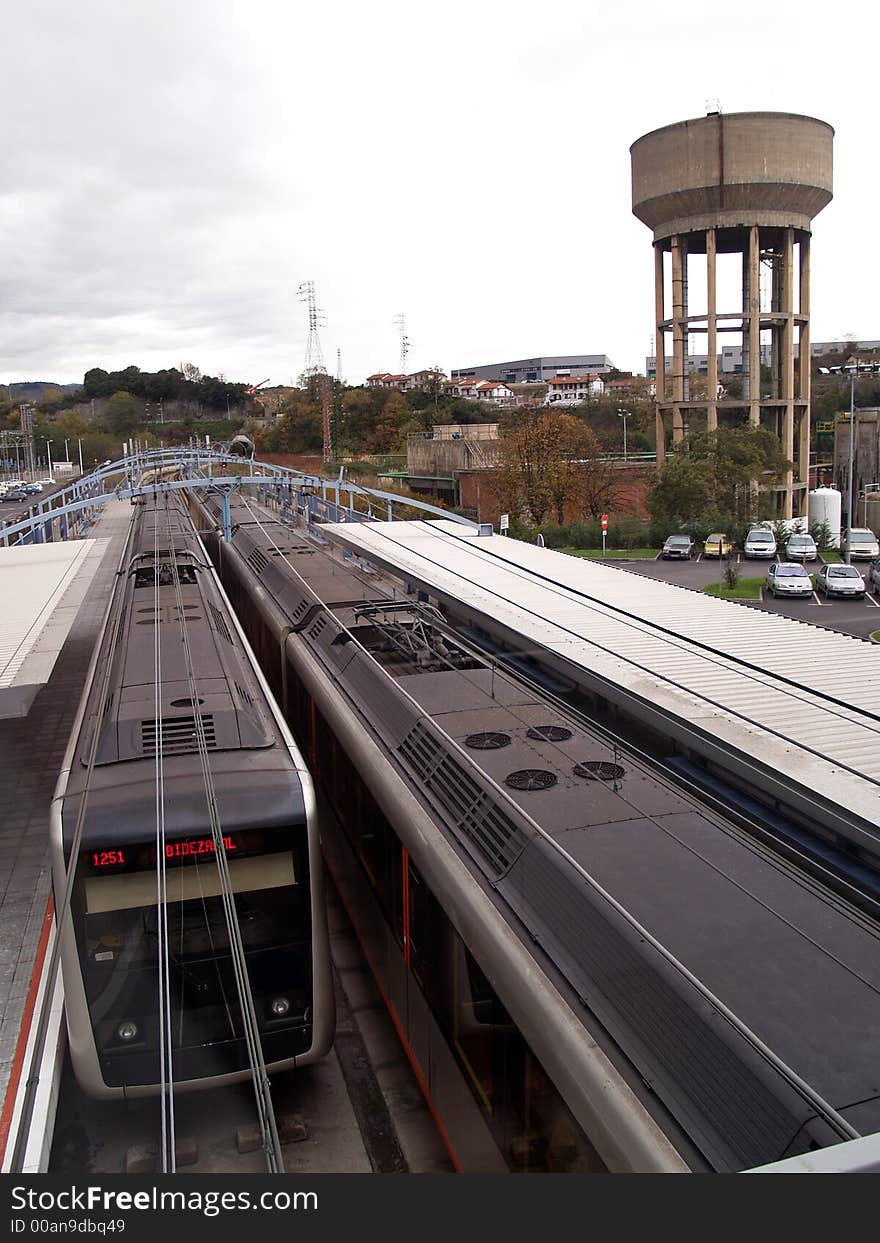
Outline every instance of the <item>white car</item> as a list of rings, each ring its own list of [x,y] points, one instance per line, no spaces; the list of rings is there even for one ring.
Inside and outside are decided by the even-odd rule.
[[[812,596],[813,590],[813,584],[810,576],[802,564],[790,562],[774,562],[768,569],[766,580],[768,592],[775,598],[779,596]]]
[[[772,531],[764,527],[755,527],[749,530],[743,545],[743,554],[745,558],[762,558],[771,559],[777,555],[777,542]]]
[[[810,534],[794,533],[789,538],[786,545],[785,554],[787,561],[816,561],[818,554],[817,545]]]

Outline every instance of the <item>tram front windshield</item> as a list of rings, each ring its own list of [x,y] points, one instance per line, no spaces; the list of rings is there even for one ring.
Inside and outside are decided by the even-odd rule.
[[[86,996],[104,1080],[110,1085],[158,1082],[159,1019],[159,975],[163,939],[167,951],[173,1072],[177,1080],[234,1072],[247,1066],[240,998],[233,967],[229,918],[213,843],[208,837],[166,843],[165,906],[160,905],[154,845],[84,852],[78,876],[75,921]],[[311,1038],[311,926],[307,846],[304,826],[280,830],[230,834],[223,838],[235,911],[267,1063],[307,1049]]]

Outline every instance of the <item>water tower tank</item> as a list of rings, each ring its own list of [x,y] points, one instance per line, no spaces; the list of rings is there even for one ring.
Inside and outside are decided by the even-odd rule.
[[[841,494],[837,489],[829,488],[820,488],[809,491],[808,508],[810,524],[827,524],[831,534],[830,540],[831,546],[836,547],[840,546],[842,501]]]
[[[880,530],[880,492],[868,492],[865,502],[865,525],[869,528],[877,535]]]

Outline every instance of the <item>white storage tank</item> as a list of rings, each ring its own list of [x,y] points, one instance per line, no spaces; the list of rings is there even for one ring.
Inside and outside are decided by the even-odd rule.
[[[810,525],[816,524],[820,525],[827,524],[831,534],[830,540],[831,546],[836,548],[840,547],[842,498],[839,490],[831,488],[821,487],[810,491],[808,497],[808,510]]]

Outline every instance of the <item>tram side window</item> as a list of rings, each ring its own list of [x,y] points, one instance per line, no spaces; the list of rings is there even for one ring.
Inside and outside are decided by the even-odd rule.
[[[401,867],[402,847],[381,809],[356,773],[347,787],[351,801],[347,810],[340,811],[340,819],[362,865],[387,920],[399,944],[403,947],[403,885]]]
[[[424,881],[414,864],[409,860],[409,897],[410,955],[411,970],[415,976],[430,1007],[435,1014],[442,1013],[444,1006],[443,965],[448,951],[445,947],[447,918],[441,906]]]
[[[455,992],[453,1047],[500,1146],[512,1168],[522,1172],[600,1172],[606,1168],[585,1134],[575,1121],[547,1073],[512,1020],[473,955],[453,929]]]

